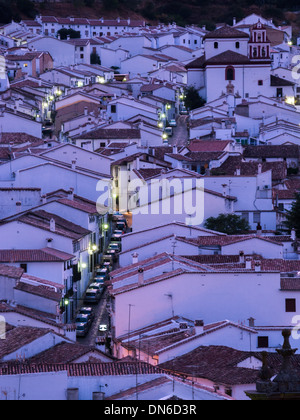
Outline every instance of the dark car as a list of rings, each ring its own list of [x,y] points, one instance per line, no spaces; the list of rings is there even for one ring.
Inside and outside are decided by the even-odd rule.
[[[87,324],[89,326],[91,322],[90,316],[87,314],[78,314],[75,321],[76,324]]]
[[[88,303],[98,303],[100,300],[102,294],[102,290],[89,288],[86,292],[85,296],[84,301]]]
[[[87,334],[89,329],[87,324],[85,323],[79,323],[77,324],[76,325],[76,336],[79,337],[85,337]]]
[[[95,315],[94,316],[94,312],[92,308],[90,307],[82,307],[79,312],[78,315],[88,315],[91,321],[93,320]]]

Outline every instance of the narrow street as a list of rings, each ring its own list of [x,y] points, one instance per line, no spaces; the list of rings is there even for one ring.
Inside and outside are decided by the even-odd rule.
[[[98,305],[93,305],[87,304],[86,306],[92,307],[94,309],[94,313],[95,317],[92,324],[90,329],[86,337],[78,337],[77,339],[78,343],[90,346],[95,346],[95,342],[96,338],[99,334],[99,325],[105,324],[109,326],[109,316],[106,307],[108,294],[107,290],[105,290]]]
[[[183,146],[187,145],[189,139],[188,132],[187,122],[188,120],[188,115],[180,115],[177,119],[177,127],[174,127],[173,134],[173,136],[169,138],[169,144],[172,146]]]

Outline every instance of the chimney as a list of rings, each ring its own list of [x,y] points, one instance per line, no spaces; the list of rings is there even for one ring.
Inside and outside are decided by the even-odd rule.
[[[241,169],[239,168],[237,168],[235,174],[236,176],[240,176],[241,174]]]
[[[140,170],[140,159],[141,158],[137,157],[136,162],[136,170]]]
[[[137,264],[139,260],[139,254],[137,253],[133,253],[132,256],[132,264]]]
[[[244,251],[240,251],[239,254],[239,260],[240,264],[244,264],[245,262],[245,256]]]
[[[258,174],[261,174],[262,172],[262,165],[263,164],[259,163],[258,168]]]
[[[223,190],[223,196],[226,197],[227,195],[227,187],[228,185],[226,184],[222,184]]]
[[[56,230],[56,224],[54,219],[52,218],[50,221],[50,230],[51,232],[55,232]]]
[[[84,107],[84,115],[87,116],[88,114],[88,107]]]
[[[72,163],[72,169],[75,170],[76,168],[76,160],[73,160]]]
[[[53,239],[51,238],[47,238],[46,240],[47,248],[52,248],[53,243]]]
[[[79,389],[77,388],[68,388],[67,391],[67,400],[70,401],[78,401],[79,399]]]
[[[233,26],[235,26],[237,22],[236,19],[236,17],[234,17],[233,20]]]
[[[74,199],[74,188],[70,188],[69,192],[68,193],[68,198],[73,201]]]
[[[255,270],[256,272],[260,272],[261,270],[261,261],[255,261]]]
[[[255,319],[251,317],[248,319],[249,325],[249,327],[255,327]]]
[[[42,204],[46,204],[47,202],[46,194],[45,196],[44,194],[41,198],[42,200]]]
[[[294,241],[296,241],[296,231],[297,230],[293,229],[291,231],[291,239]]]
[[[252,259],[253,258],[250,257],[246,258],[246,268],[247,270],[251,270],[252,268]]]
[[[22,210],[22,203],[19,201],[17,201],[16,204],[16,209],[17,213],[21,212]]]
[[[103,401],[105,398],[105,393],[103,392],[93,392],[93,401]]]
[[[173,154],[177,154],[178,152],[178,147],[177,146],[173,146]]]
[[[257,225],[257,235],[260,236],[261,236],[262,232],[262,227],[259,222]]]
[[[199,334],[203,333],[204,329],[204,321],[202,320],[195,320],[194,324],[195,326],[195,331],[196,335]]]
[[[138,282],[139,286],[142,286],[144,283],[144,270],[143,268],[139,268],[138,273]]]

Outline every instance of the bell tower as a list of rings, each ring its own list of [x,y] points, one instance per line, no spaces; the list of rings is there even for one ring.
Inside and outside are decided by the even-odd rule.
[[[265,26],[259,20],[258,23],[251,28],[251,34],[249,44],[249,58],[252,60],[263,61],[270,60],[270,52],[271,46],[270,42],[267,37],[267,31]]]

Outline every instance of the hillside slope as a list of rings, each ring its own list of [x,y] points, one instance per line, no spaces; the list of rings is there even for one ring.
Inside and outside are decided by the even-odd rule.
[[[68,0],[57,3],[47,2],[41,3],[30,0],[0,0],[0,17],[1,23],[7,23],[12,19],[19,20],[24,17],[31,18],[38,14],[48,15],[82,17],[99,18],[103,16],[107,18],[130,17],[138,19],[142,18],[153,24],[160,22],[167,23],[175,21],[179,25],[193,24],[201,26],[206,25],[209,30],[214,29],[216,23],[225,23],[232,24],[233,16],[239,20],[251,13],[256,13],[268,18],[272,18],[276,24],[292,24],[296,36],[300,30],[300,0],[266,0],[230,0],[136,0]]]

